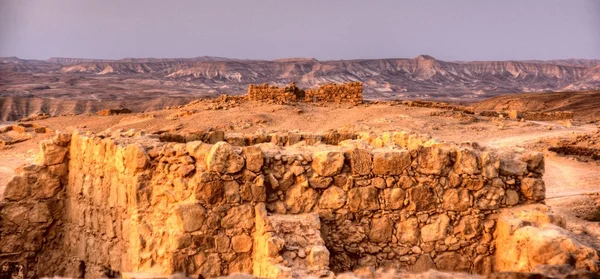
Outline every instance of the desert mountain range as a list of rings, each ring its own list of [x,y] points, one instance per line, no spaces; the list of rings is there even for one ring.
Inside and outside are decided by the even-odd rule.
[[[294,81],[301,86],[312,87],[325,83],[339,83],[353,81],[360,81],[364,83],[366,96],[372,98],[400,98],[409,97],[432,98],[479,98],[502,93],[559,91],[570,90],[587,90],[600,88],[600,60],[590,60],[578,59],[542,61],[493,61],[451,62],[439,60],[427,55],[422,55],[412,59],[372,59],[325,61],[303,58],[282,59],[273,61],[232,59],[219,57],[201,57],[174,59],[132,58],[117,60],[106,60],[67,58],[51,58],[47,60],[25,60],[13,57],[0,59],[0,70],[4,72],[50,72],[66,74],[118,75],[148,77],[156,79],[189,81],[224,93],[235,94],[245,92],[245,84],[266,82],[279,84]]]
[[[0,120],[14,120],[38,113],[47,113],[52,115],[88,113],[112,107],[125,106],[135,111],[149,110],[186,103],[195,98],[216,96],[222,94],[236,95],[245,94],[249,84],[268,83],[281,86],[293,81],[300,87],[311,88],[327,83],[363,82],[364,99],[426,99],[473,102],[500,95],[516,93],[579,91],[600,89],[600,60],[575,59],[543,61],[442,61],[427,55],[421,55],[412,59],[369,59],[324,61],[308,58],[289,58],[270,61],[264,60],[247,60],[205,56],[190,58],[130,58],[118,60],[67,58],[51,58],[47,60],[28,60],[11,57],[0,58]]]

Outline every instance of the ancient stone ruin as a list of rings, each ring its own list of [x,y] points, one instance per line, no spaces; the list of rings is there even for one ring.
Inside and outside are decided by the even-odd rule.
[[[299,101],[310,102],[324,102],[347,103],[358,104],[363,102],[362,91],[362,82],[352,82],[344,84],[327,84],[315,89],[311,89],[303,90],[298,88],[293,81],[289,86],[282,88],[266,84],[258,85],[251,84],[248,89],[247,99],[254,101],[262,101],[280,104],[286,104]]]
[[[61,134],[40,144],[40,155],[36,163],[21,167],[7,186],[0,207],[0,265],[20,272],[26,278],[55,275],[92,278],[141,273],[159,276],[179,272],[209,278],[240,272],[265,278],[322,277],[366,267],[386,267],[417,272],[431,269],[486,274],[496,271],[529,271],[538,264],[561,264],[596,271],[598,258],[594,250],[566,237],[560,226],[565,222],[546,213],[525,208],[545,199],[543,155],[539,153],[485,148],[472,143],[457,144],[440,142],[424,135],[395,131],[380,134],[333,131],[325,133],[285,133],[229,136],[214,132],[185,143],[161,141],[159,136],[108,131],[100,134],[85,133]],[[544,239],[568,248],[553,252],[551,259],[531,247],[549,247],[527,232],[545,234]]]

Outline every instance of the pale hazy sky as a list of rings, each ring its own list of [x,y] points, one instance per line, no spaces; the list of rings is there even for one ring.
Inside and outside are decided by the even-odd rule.
[[[442,60],[486,60],[583,58],[600,59],[600,0],[440,0],[436,1],[414,0],[301,0],[226,0],[204,1],[180,0],[176,1],[134,0],[0,0],[0,56],[45,59],[53,56],[91,58],[218,56],[253,59],[273,59],[285,57],[312,57],[322,60],[336,59],[413,57],[419,54],[428,54]]]

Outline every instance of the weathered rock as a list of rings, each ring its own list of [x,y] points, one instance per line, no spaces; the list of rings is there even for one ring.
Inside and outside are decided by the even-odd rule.
[[[391,220],[386,217],[377,218],[372,220],[371,229],[369,235],[369,239],[373,242],[388,242],[391,238],[393,230],[393,224]]]
[[[418,219],[414,218],[409,218],[404,221],[399,222],[396,226],[397,236],[398,241],[403,244],[413,245],[417,244],[419,235],[418,223]]]
[[[370,174],[372,169],[372,156],[370,151],[364,149],[354,148],[348,152],[351,170],[352,175],[357,175],[361,176]]]
[[[254,210],[250,204],[243,204],[232,208],[228,210],[227,215],[221,219],[221,226],[226,229],[233,228],[243,229],[247,230],[252,228],[254,225]]]
[[[422,227],[420,231],[421,238],[424,242],[428,242],[441,240],[446,237],[449,226],[450,219],[445,214],[437,215],[437,219],[433,222]]]
[[[312,169],[318,174],[322,176],[332,176],[336,175],[340,173],[343,167],[344,163],[344,156],[342,152],[336,151],[320,151],[322,152],[317,152],[312,155]]]
[[[512,152],[504,151],[499,153],[500,161],[500,174],[504,175],[515,176],[523,175],[527,173],[527,164],[524,162],[516,158],[515,154]]]
[[[485,187],[475,193],[474,196],[475,200],[477,200],[476,204],[478,208],[483,209],[499,209],[501,202],[505,197],[505,193],[504,189],[496,187]]]
[[[481,233],[483,228],[481,220],[479,218],[471,216],[464,216],[460,219],[459,224],[455,226],[453,231],[454,235],[459,235],[463,238],[469,240],[475,237]]]
[[[432,259],[430,255],[426,254],[422,254],[418,259],[415,264],[411,267],[411,271],[415,273],[420,273],[425,272],[431,269],[436,269],[436,266]]]
[[[308,253],[307,257],[309,264],[315,267],[322,268],[328,267],[329,265],[329,260],[330,254],[326,247],[324,246],[312,246],[309,253]]]
[[[552,223],[561,225],[564,221],[556,222],[555,218],[548,213],[548,209],[541,206],[533,206],[526,206],[503,210],[498,220],[495,243],[497,251],[495,256],[494,269],[498,271],[512,271],[527,272],[540,265],[561,265],[566,264],[578,269],[583,269],[598,272],[600,267],[598,263],[600,259],[594,249],[583,244],[577,240],[566,230]]]
[[[30,185],[30,193],[32,198],[37,199],[47,199],[53,197],[58,193],[61,188],[61,183],[59,179],[50,175],[46,172],[42,172],[37,178],[36,182]]]
[[[452,188],[446,190],[443,195],[443,202],[442,206],[445,210],[460,211],[465,211],[472,206],[473,201],[472,197],[467,189],[459,189]]]
[[[456,156],[456,161],[454,167],[454,171],[459,174],[468,174],[472,175],[475,174],[479,174],[481,171],[479,155],[474,150],[466,148],[462,148],[457,151]]]
[[[498,177],[500,166],[500,159],[497,153],[493,151],[487,151],[482,153],[481,157],[482,161],[483,175],[488,178],[494,178]]]
[[[204,173],[200,175],[195,194],[196,200],[201,200],[209,204],[215,204],[221,201],[223,197],[225,191],[225,187],[223,181],[216,176],[212,175],[208,173]]]
[[[402,208],[405,196],[404,190],[403,190],[399,188],[387,188],[382,191],[383,202],[382,209],[387,210],[397,210]]]
[[[430,210],[435,209],[436,204],[436,200],[435,195],[433,191],[430,187],[424,186],[418,186],[412,188],[408,190],[410,203],[410,207],[417,212]]]
[[[295,214],[299,213],[310,212],[316,203],[318,198],[318,193],[314,189],[307,187],[306,183],[298,183],[286,191],[285,201],[284,201],[287,208],[290,213]]]
[[[4,194],[4,199],[14,201],[22,200],[29,195],[29,188],[27,183],[27,179],[23,176],[18,175],[15,176],[7,183]]]
[[[254,146],[243,147],[243,153],[246,159],[246,168],[251,171],[256,172],[260,172],[264,163],[264,156],[262,151],[260,147]]]
[[[532,178],[525,178],[521,181],[521,185],[520,189],[522,194],[527,198],[534,201],[541,201],[545,199],[545,184],[542,179]]]
[[[242,235],[237,235],[232,237],[231,242],[232,247],[235,252],[240,253],[248,252],[252,249],[253,241],[251,237],[245,234],[240,234]]]
[[[433,145],[435,146],[422,147],[418,149],[418,171],[424,174],[434,174],[439,175],[446,174],[450,169],[451,161],[449,148],[448,148],[443,145]]]
[[[529,151],[522,154],[520,159],[527,164],[527,167],[528,171],[537,173],[542,174],[544,173],[545,167],[544,157],[542,153],[534,151]]]
[[[408,150],[389,150],[377,150],[373,155],[373,166],[372,173],[378,175],[400,175],[411,163],[411,159],[410,154]]]
[[[331,177],[323,177],[316,175],[311,176],[308,181],[310,186],[313,188],[326,188],[330,186],[334,179]]]
[[[244,167],[245,163],[244,158],[240,155],[234,152],[233,147],[229,144],[225,142],[218,142],[213,145],[206,159],[207,166],[209,170],[214,171],[220,173],[235,173],[239,171]]]
[[[378,192],[377,188],[371,186],[366,187],[354,188],[348,191],[348,197],[347,202],[349,206],[350,211],[355,212],[370,210],[379,210]]]
[[[195,203],[190,203],[188,204],[182,204],[178,207],[177,214],[181,223],[181,226],[184,232],[191,232],[199,230],[202,227],[207,216],[207,212],[204,207],[199,204]]]
[[[469,260],[464,256],[457,253],[450,252],[446,252],[436,257],[435,261],[437,268],[442,271],[468,272],[471,267]]]
[[[42,165],[46,165],[44,166],[59,164],[64,162],[68,149],[67,147],[57,145],[53,140],[47,140],[40,142],[40,151],[36,160],[36,163]]]
[[[325,209],[331,209],[335,210],[343,207],[346,203],[346,192],[340,188],[335,186],[332,186],[324,191],[320,198],[319,203],[319,207]]]

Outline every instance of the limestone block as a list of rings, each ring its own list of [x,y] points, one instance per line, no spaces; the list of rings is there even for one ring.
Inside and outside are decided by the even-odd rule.
[[[429,174],[444,175],[450,170],[451,160],[450,156],[451,154],[450,148],[442,144],[439,144],[431,146],[418,148],[418,158],[417,156],[418,164],[418,172],[425,174]]]
[[[467,189],[458,189],[452,188],[446,190],[443,195],[443,201],[442,208],[446,210],[457,211],[465,211],[469,209],[472,205],[473,201],[472,197]]]
[[[410,205],[410,208],[418,212],[431,210],[436,208],[436,200],[435,195],[433,189],[427,186],[423,185],[424,186],[418,186],[408,189]]]
[[[400,175],[411,163],[411,159],[409,150],[376,150],[373,155],[373,168],[372,173],[378,175]]]
[[[40,145],[40,151],[36,159],[36,163],[42,165],[46,165],[44,166],[59,164],[64,162],[67,153],[69,149],[66,147],[55,144],[53,140],[46,140],[40,142],[39,147]]]
[[[472,216],[463,216],[460,220],[457,226],[455,226],[453,231],[455,236],[459,235],[463,238],[469,240],[479,235],[482,231],[483,227],[482,222],[479,218]]]
[[[242,235],[237,235],[232,237],[231,242],[232,248],[235,252],[240,253],[248,252],[252,249],[253,241],[251,237],[245,234],[240,234]]]
[[[443,271],[468,272],[471,268],[471,264],[467,257],[458,253],[452,252],[443,253],[436,257],[435,262],[438,270]]]
[[[223,181],[216,176],[209,173],[203,173],[199,175],[196,175],[195,180],[197,184],[195,191],[195,197],[197,200],[201,200],[209,204],[215,204],[221,201],[223,197],[225,191],[225,187]]]
[[[489,187],[484,187],[478,191],[474,194],[475,204],[481,209],[498,209],[502,201],[505,197],[505,190],[501,188],[495,187],[491,187],[487,186]]]
[[[517,158],[515,153],[511,151],[499,151],[500,163],[500,174],[505,175],[514,176],[518,176],[523,175],[527,173],[527,163],[522,161]]]
[[[399,243],[407,245],[415,245],[418,243],[419,231],[418,226],[418,222],[417,218],[412,217],[400,222],[396,224],[396,229],[397,233],[396,236]]]
[[[310,212],[316,203],[318,198],[318,193],[314,189],[307,187],[307,183],[298,183],[286,191],[285,199],[284,202],[286,206],[288,211],[293,214],[301,213]]]
[[[33,206],[28,213],[28,219],[30,222],[37,223],[48,223],[52,221],[52,216],[48,207],[47,203],[43,202],[39,202],[33,205]]]
[[[21,200],[29,196],[29,188],[27,182],[27,178],[21,175],[17,175],[12,178],[7,184],[4,191],[4,199],[12,201],[16,201]]]
[[[526,163],[527,165],[527,170],[531,172],[534,172],[539,174],[543,174],[545,170],[545,166],[544,157],[542,153],[534,151],[528,151],[521,155],[520,160]]]
[[[314,175],[310,177],[308,181],[310,186],[313,188],[328,188],[334,180],[332,177],[323,177],[316,174],[312,174]]]
[[[467,174],[472,175],[481,173],[480,167],[481,164],[480,160],[479,155],[475,150],[468,148],[462,148],[456,151],[456,161],[454,167],[454,171],[459,174]]]
[[[346,202],[346,192],[340,188],[335,186],[332,186],[324,191],[321,196],[319,202],[319,207],[323,209],[331,209],[335,210],[340,208],[344,206]]]
[[[500,166],[500,159],[497,153],[493,151],[486,151],[482,153],[481,157],[482,161],[483,175],[488,178],[494,178],[498,177]]]
[[[42,172],[38,177],[37,175],[37,181],[33,184],[29,185],[30,187],[30,192],[31,196],[35,199],[45,199],[53,197],[58,193],[61,188],[61,183],[59,179],[50,175],[46,172]]]
[[[535,201],[541,201],[545,199],[545,184],[542,179],[532,178],[525,178],[521,181],[521,185],[520,189],[522,194],[528,199]]]
[[[356,175],[361,176],[370,174],[372,169],[372,157],[371,152],[365,149],[354,148],[348,152],[350,161],[350,166],[352,175]]]
[[[245,254],[240,254],[242,255],[237,255],[237,256],[229,265],[229,273],[241,273],[252,274],[253,272],[253,266],[252,259],[249,255]]]
[[[129,174],[134,174],[142,171],[150,164],[150,159],[144,147],[139,144],[128,144],[124,151],[124,159],[126,170]]]
[[[329,267],[329,262],[330,254],[328,250],[325,246],[320,245],[318,246],[312,246],[307,256],[308,262],[311,266],[316,267],[320,269],[327,268]]]
[[[264,162],[264,157],[263,152],[261,148],[257,146],[249,146],[243,148],[243,153],[246,159],[246,168],[251,171],[256,172],[260,172],[263,166]]]
[[[509,189],[507,190],[506,191],[506,204],[509,206],[513,206],[519,203],[519,195],[516,191]]]
[[[494,259],[494,271],[508,271],[529,272],[536,267],[543,265],[567,265],[579,269],[585,269],[595,272],[599,271],[598,262],[600,258],[594,249],[579,242],[569,231],[553,224],[553,218],[546,208],[538,206],[524,206],[503,210],[498,220],[497,229],[495,233],[495,245],[497,250]]]
[[[204,143],[200,141],[194,141],[186,143],[186,151],[194,158],[196,163],[196,167],[198,171],[203,171],[207,170],[207,157],[210,152],[212,145]]]
[[[238,172],[244,167],[245,163],[244,158],[240,155],[236,153],[231,145],[225,142],[218,142],[213,145],[206,159],[207,166],[210,171],[214,171],[220,173],[228,173],[230,174]]]
[[[448,216],[444,214],[440,214],[435,221],[422,227],[420,231],[421,239],[422,237],[423,242],[428,242],[442,240],[446,237],[449,226],[450,220]]]
[[[402,208],[405,196],[405,191],[399,188],[387,188],[383,190],[382,191],[383,202],[382,209],[387,210],[397,210]]]
[[[432,259],[430,255],[426,254],[424,254],[419,257],[414,266],[413,265],[410,271],[416,273],[420,273],[425,272],[431,269],[436,269],[436,266]]]
[[[373,242],[390,242],[393,230],[393,223],[389,218],[385,217],[380,218],[376,218],[372,220],[371,229],[370,228],[369,239]]]
[[[344,163],[344,156],[342,152],[336,151],[321,151],[313,154],[312,157],[312,169],[318,174],[322,176],[332,176],[336,175],[340,173],[343,167]]]
[[[362,187],[350,189],[348,192],[348,197],[347,201],[349,208],[351,212],[356,212],[370,210],[376,210],[380,209],[378,197],[378,189],[372,186]]]
[[[202,205],[195,203],[180,204],[177,210],[177,215],[179,219],[183,231],[187,232],[191,232],[196,231],[200,229],[204,223],[207,216],[207,212]]]
[[[221,226],[226,229],[235,228],[243,229],[247,230],[252,228],[254,225],[254,210],[250,204],[243,204],[232,208],[228,210],[226,216],[221,219]]]

